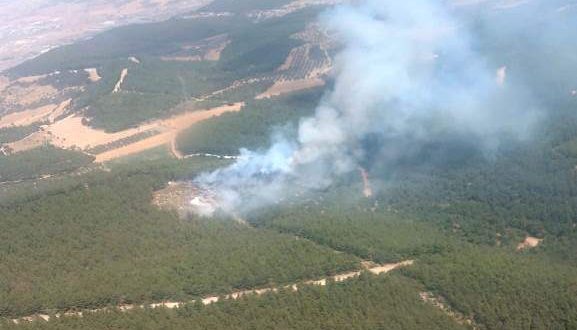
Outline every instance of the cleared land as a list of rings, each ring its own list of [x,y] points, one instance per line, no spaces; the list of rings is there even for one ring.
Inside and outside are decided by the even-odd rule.
[[[63,115],[70,105],[71,101],[70,99],[58,104],[50,104],[33,109],[19,112],[12,113],[1,118],[0,119],[0,128],[15,126],[26,126],[40,122],[54,122],[59,116]]]
[[[70,99],[58,105],[47,105],[38,109],[14,113],[0,119],[0,127],[24,126],[39,122],[50,122],[40,130],[20,140],[7,144],[12,152],[19,152],[29,150],[48,143],[64,149],[79,149],[86,152],[91,153],[91,149],[98,150],[98,146],[105,151],[97,154],[96,162],[102,162],[141,152],[165,144],[171,144],[178,133],[196,123],[229,112],[240,111],[244,103],[238,103],[205,110],[187,112],[167,119],[153,121],[137,127],[114,133],[110,133],[90,127],[84,117],[77,115],[71,115],[55,122],[58,117],[63,115],[70,104]],[[136,139],[137,135],[145,138]],[[173,152],[178,156],[177,149]]]

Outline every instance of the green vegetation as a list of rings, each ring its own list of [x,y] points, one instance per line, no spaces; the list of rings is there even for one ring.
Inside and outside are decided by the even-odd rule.
[[[43,176],[66,172],[85,166],[91,163],[93,159],[92,157],[82,153],[74,151],[59,149],[48,145],[34,149],[6,156],[0,156],[0,181],[13,181],[36,178]]]
[[[140,132],[130,136],[115,141],[107,144],[91,148],[85,151],[91,154],[98,154],[106,152],[127,145],[146,139],[159,134],[159,132],[155,130],[148,130],[146,131]]]
[[[10,329],[109,329],[113,328],[128,329],[313,329],[396,329],[400,330],[423,329],[466,329],[434,307],[420,301],[418,294],[421,287],[412,281],[394,274],[380,277],[365,275],[358,279],[343,283],[333,283],[325,287],[304,287],[297,292],[283,291],[258,297],[249,297],[234,301],[226,301],[207,306],[187,305],[176,310],[142,310],[125,313],[114,311],[94,314],[81,318],[64,318],[46,323],[38,322],[16,326],[6,326]]]
[[[577,269],[542,259],[520,254],[514,255],[498,249],[474,247],[476,248],[464,248],[457,252],[444,255],[431,256],[423,258],[412,267],[402,270],[424,284],[430,290],[445,297],[454,308],[471,317],[483,328],[492,329],[573,329],[577,327]]]
[[[531,34],[541,25],[528,24],[520,35],[480,41],[476,47],[488,55],[488,67],[508,66],[508,81],[523,79],[546,112],[531,140],[505,141],[488,155],[461,141],[432,141],[415,154],[409,153],[399,160],[366,160],[362,165],[369,171],[375,191],[374,198],[362,199],[360,178],[356,171],[328,190],[288,197],[285,203],[246,218],[253,227],[222,219],[180,219],[175,212],[162,211],[151,205],[153,192],[173,180],[188,180],[200,172],[225,165],[229,162],[199,157],[172,161],[165,146],[108,164],[107,173],[94,166],[75,172],[93,161],[87,154],[47,147],[0,158],[0,181],[19,181],[0,184],[0,317],[15,317],[33,313],[165,300],[184,300],[241,289],[285,284],[358,268],[360,258],[376,262],[394,262],[413,258],[416,264],[390,276],[377,277],[366,275],[349,282],[218,303],[210,306],[189,305],[177,310],[141,310],[125,313],[113,311],[18,326],[24,329],[198,328],[395,329],[441,329],[462,328],[439,309],[419,300],[419,292],[429,290],[484,329],[577,329],[577,131],[577,99],[568,95],[575,86],[575,50],[552,39],[546,51],[533,51]],[[178,146],[185,153],[237,154],[240,148],[265,149],[277,128],[292,135],[299,118],[312,114],[324,91],[319,89],[266,100],[253,100],[280,75],[276,71],[292,48],[303,43],[292,37],[315,18],[321,7],[308,8],[283,17],[253,22],[247,12],[280,7],[289,1],[216,0],[202,11],[233,11],[237,16],[193,19],[180,18],[114,29],[78,43],[50,51],[9,71],[11,77],[62,71],[40,81],[60,88],[81,85],[86,88],[70,92],[74,112],[84,112],[90,125],[113,132],[180,112],[242,101],[247,103],[243,110],[199,123],[179,136]],[[219,61],[168,61],[167,57],[195,57],[227,41]],[[0,129],[0,144],[17,140],[36,130],[36,126]],[[528,234],[545,239],[538,248],[515,252],[515,248]],[[146,132],[90,151],[96,153],[153,134]],[[69,71],[96,66],[102,80],[89,83],[85,71]],[[111,93],[124,67],[129,72],[119,92]],[[324,52],[313,46],[311,60],[324,60]],[[485,18],[479,17],[474,28],[484,33]],[[127,57],[136,56],[141,63],[132,63]],[[493,15],[495,20],[508,19],[505,15]],[[296,71],[281,74],[295,78]]]
[[[307,238],[322,245],[329,246],[337,250],[353,254],[368,260],[373,260],[380,263],[395,262],[450,250],[454,239],[442,233],[429,223],[416,221],[402,217],[391,212],[385,213],[381,211],[375,212],[369,209],[343,208],[336,205],[328,205],[317,203],[312,203],[303,207],[302,205],[281,210],[273,210],[260,215],[257,223],[263,226]]]
[[[9,70],[8,74],[16,77],[60,71],[58,78],[50,77],[50,83],[63,87],[73,84],[86,84],[86,74],[80,71],[76,73],[68,71],[96,67],[102,77],[100,81],[88,84],[84,92],[74,96],[73,107],[75,111],[85,111],[91,125],[112,132],[135,126],[147,120],[166,116],[175,111],[183,111],[183,107],[176,107],[179,103],[195,101],[200,106],[207,105],[214,106],[251,98],[257,95],[270,85],[275,69],[283,63],[292,48],[303,42],[290,37],[301,30],[318,14],[319,8],[302,10],[285,16],[255,23],[242,16],[195,19],[173,19],[159,23],[140,24],[117,28],[100,34],[91,39],[60,47]],[[199,52],[194,47],[211,46],[206,40],[219,35],[230,42],[223,52],[220,61],[184,62],[162,60],[162,56],[191,56],[192,52]],[[111,93],[124,67],[128,69],[128,75],[119,93]],[[258,79],[252,82],[213,97],[212,93],[227,88],[235,82]],[[129,56],[136,56],[140,61],[140,65],[129,60]],[[251,3],[239,2],[241,7],[255,5]]]
[[[219,117],[208,120],[193,126],[179,136],[178,143],[179,149],[186,154],[205,153],[228,155],[236,155],[241,148],[255,149],[266,147],[270,142],[270,138],[275,128],[280,128],[284,126],[295,126],[301,117],[311,115],[322,95],[322,90],[314,90],[290,95],[284,97],[265,100],[249,101],[241,112],[224,114]]]
[[[283,64],[291,49],[302,44],[302,41],[292,38],[294,34],[304,30],[307,24],[314,20],[321,10],[315,8],[311,9],[306,9],[278,18],[271,19],[260,23],[248,25],[243,29],[230,32],[231,42],[222,53],[219,65],[224,71],[234,73],[238,75],[245,76],[261,73],[270,73]]]
[[[197,296],[240,289],[286,283],[343,271],[359,266],[357,259],[291,236],[264,230],[258,230],[226,220],[179,219],[176,214],[163,212],[151,205],[152,191],[179,171],[192,172],[160,163],[161,167],[135,168],[131,165],[126,165],[109,174],[93,174],[93,179],[50,192],[13,201],[0,207],[0,262],[11,267],[0,267],[0,316],[17,316],[55,309],[90,308],[112,304],[170,299],[189,299]]]
[[[9,143],[14,142],[20,140],[29,135],[37,131],[38,129],[38,125],[30,125],[28,126],[19,126],[0,128],[0,144]]]
[[[149,119],[160,117],[169,109],[177,104],[178,99],[174,97],[163,95],[159,95],[128,93],[115,93],[99,99],[90,105],[86,113],[91,118],[89,122],[91,126],[98,128],[105,128],[107,131],[114,132],[133,127]]]

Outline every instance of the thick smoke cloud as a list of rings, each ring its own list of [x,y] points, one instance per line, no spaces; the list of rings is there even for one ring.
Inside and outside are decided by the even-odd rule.
[[[336,58],[334,87],[318,106],[315,117],[301,119],[296,138],[291,139],[280,134],[274,137],[274,144],[269,150],[260,153],[243,150],[241,159],[229,167],[202,175],[196,180],[198,184],[208,186],[216,192],[218,202],[226,212],[244,212],[271,204],[298,191],[312,191],[329,187],[339,177],[354,172],[371,161],[391,163],[420,148],[433,140],[447,138],[470,141],[487,152],[497,147],[502,136],[521,138],[526,137],[535,118],[529,98],[520,90],[508,85],[505,77],[497,77],[498,67],[491,66],[474,49],[474,40],[453,13],[454,8],[441,1],[429,0],[368,0],[358,4],[340,6],[325,13],[319,20],[343,45],[343,49]]]

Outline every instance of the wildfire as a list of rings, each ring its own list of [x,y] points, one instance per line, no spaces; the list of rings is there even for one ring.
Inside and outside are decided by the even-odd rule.
[[[211,190],[207,188],[195,186],[193,190],[193,196],[189,203],[191,208],[192,208],[193,212],[201,216],[211,217],[215,213],[218,208],[218,204],[215,193]]]

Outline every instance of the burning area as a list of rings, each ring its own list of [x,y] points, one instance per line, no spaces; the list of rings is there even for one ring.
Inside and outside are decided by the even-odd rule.
[[[205,186],[199,186],[191,182],[169,182],[166,188],[155,192],[153,199],[153,204],[162,209],[169,210],[173,210],[177,211],[180,217],[186,217],[192,214],[208,217],[212,217],[219,207],[216,197],[216,193],[212,190]]]
[[[522,140],[530,136],[540,112],[519,82],[505,81],[506,70],[490,63],[475,46],[474,36],[451,5],[444,1],[426,0],[404,1],[365,0],[339,6],[321,15],[319,23],[344,46],[335,59],[335,82],[317,108],[314,116],[302,119],[295,134],[275,133],[270,149],[260,152],[242,150],[240,159],[230,166],[198,177],[194,183],[201,187],[210,187],[211,198],[192,197],[193,202],[205,216],[215,212],[212,207],[216,205],[227,213],[244,213],[274,204],[304,190],[311,193],[329,188],[341,178],[353,175],[361,168],[365,198],[374,194],[368,175],[388,177],[412,158],[441,158],[434,145],[443,145],[444,155],[459,154],[461,150],[474,148],[481,154],[489,154],[498,147],[502,140]]]

